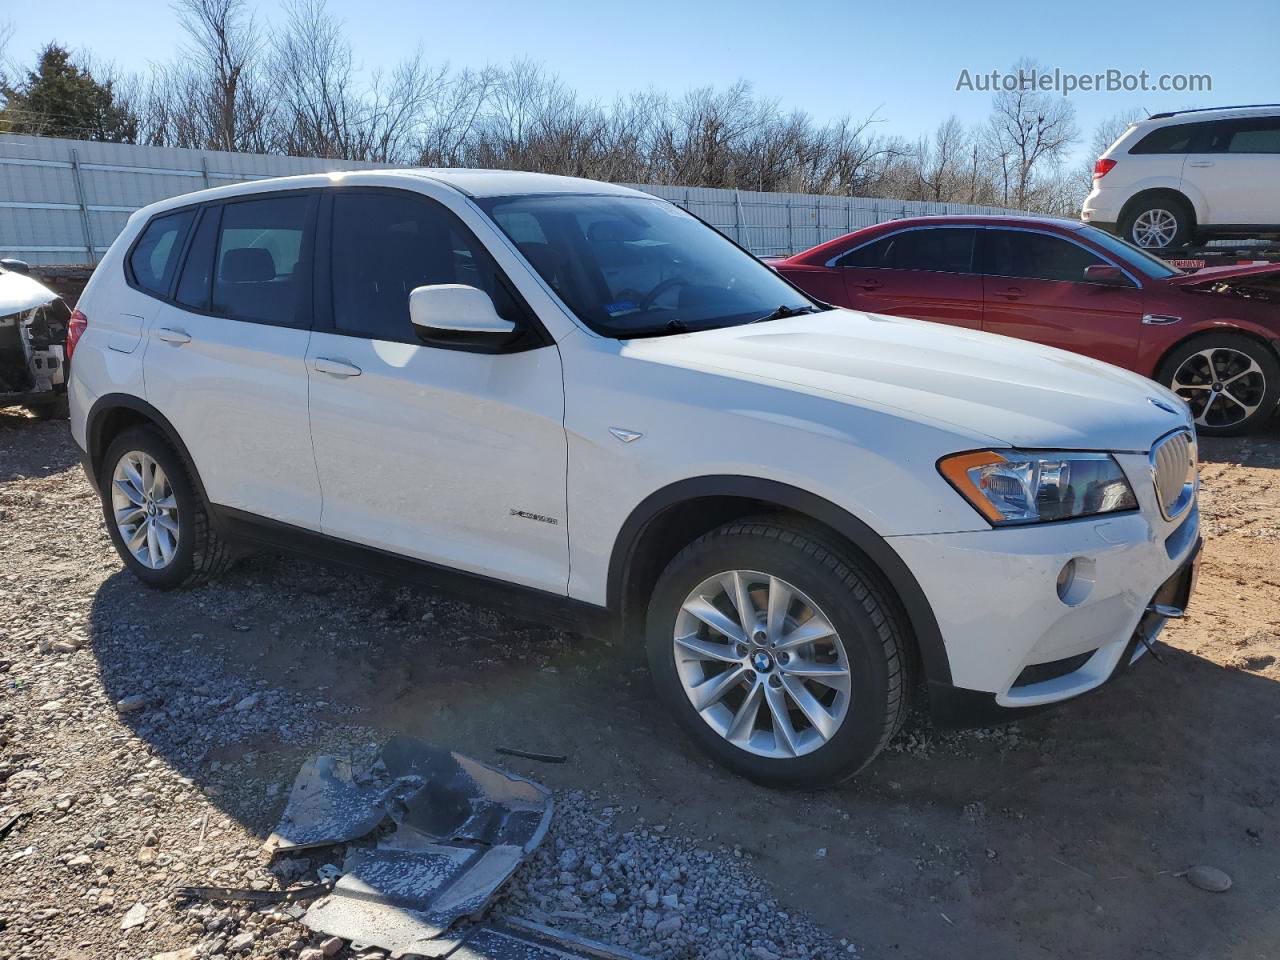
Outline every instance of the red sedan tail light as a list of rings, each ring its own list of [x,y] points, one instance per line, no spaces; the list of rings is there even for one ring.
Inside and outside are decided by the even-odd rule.
[[[70,317],[67,328],[65,348],[65,363],[69,364],[77,344],[87,328],[88,318],[78,309],[74,309]]]
[[[1096,161],[1093,173],[1093,179],[1100,179],[1116,166],[1117,161],[1110,158],[1100,158]]]

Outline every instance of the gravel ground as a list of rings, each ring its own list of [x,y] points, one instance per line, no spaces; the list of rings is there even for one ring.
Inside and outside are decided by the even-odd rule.
[[[1209,551],[1192,618],[1168,631],[1165,659],[1079,703],[1012,728],[940,735],[917,717],[877,763],[844,789],[786,794],[750,786],[704,760],[661,713],[636,654],[366,578],[267,555],[248,559],[215,585],[170,594],[147,591],[121,570],[63,424],[0,413],[0,826],[17,817],[0,844],[0,960],[142,958],[354,956],[345,946],[312,936],[286,911],[177,901],[172,891],[186,883],[272,888],[313,879],[340,849],[270,864],[260,851],[304,757],[378,743],[394,732],[419,736],[542,781],[556,791],[557,813],[549,839],[506,889],[497,908],[662,959],[870,956],[1099,957],[1259,957],[1280,955],[1280,931],[1270,919],[1280,892],[1276,813],[1280,806],[1276,727],[1280,714],[1280,435],[1205,445],[1203,512]],[[1226,895],[1200,892],[1179,876],[1196,862],[1224,868],[1236,883]],[[553,766],[494,755],[499,744],[570,756]]]

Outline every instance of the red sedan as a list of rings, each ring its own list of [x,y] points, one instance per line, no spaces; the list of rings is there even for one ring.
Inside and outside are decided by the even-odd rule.
[[[1099,229],[1071,221],[1044,218],[939,216],[896,220],[860,230],[770,265],[811,295],[833,304],[869,312],[918,318],[1022,338],[1065,349],[1137,371],[1170,387],[1188,402],[1201,434],[1240,434],[1271,416],[1280,401],[1280,264],[1215,267],[1187,274]]]

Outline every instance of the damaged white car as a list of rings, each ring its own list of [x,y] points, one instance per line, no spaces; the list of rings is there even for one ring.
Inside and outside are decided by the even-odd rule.
[[[23,406],[40,419],[63,417],[67,415],[65,347],[71,311],[58,295],[27,275],[27,265],[21,261],[1,260],[0,265],[0,407]]]

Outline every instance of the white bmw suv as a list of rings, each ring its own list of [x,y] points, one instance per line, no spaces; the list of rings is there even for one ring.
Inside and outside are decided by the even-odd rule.
[[[853,775],[895,735],[913,692],[925,689],[934,718],[948,724],[995,722],[1096,688],[1137,658],[1191,594],[1199,546],[1195,436],[1184,403],[1146,378],[1060,350],[936,324],[839,310],[808,297],[713,229],[664,200],[604,183],[523,173],[417,170],[300,177],[226,187],[166,200],[137,212],[97,268],[72,321],[70,388],[73,432],[122,561],[146,585],[172,589],[221,572],[235,543],[279,545],[461,591],[516,614],[645,645],[660,696],[699,744],[729,767],[765,783],[819,785]]]
[[[1141,247],[1156,249],[1179,247],[1195,241],[1213,238],[1248,238],[1280,234],[1280,105],[1160,113],[1129,126],[1095,163],[1092,191],[1083,203],[1082,220],[1110,231]]]

